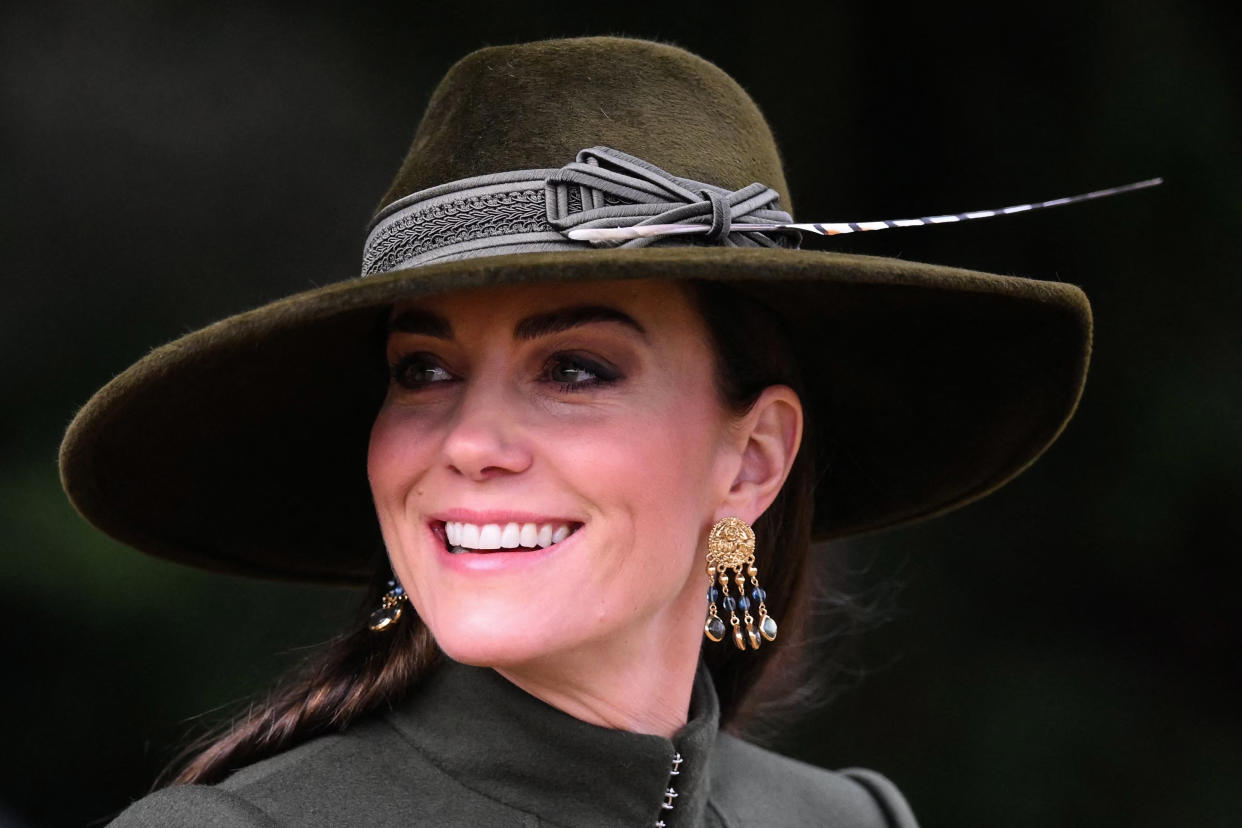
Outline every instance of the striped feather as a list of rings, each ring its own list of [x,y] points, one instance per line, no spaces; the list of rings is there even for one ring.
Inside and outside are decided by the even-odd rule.
[[[849,233],[957,222],[985,218],[1060,206],[1156,186],[1164,182],[1161,177],[1082,194],[1027,204],[1014,205],[993,210],[980,210],[963,213],[920,217],[916,218],[861,222],[765,224],[757,223],[733,223],[730,231],[745,232],[784,230],[799,230],[827,236]],[[614,242],[654,236],[701,233],[707,232],[709,228],[706,224],[652,224],[612,228],[581,228],[568,231],[569,239],[596,242]]]

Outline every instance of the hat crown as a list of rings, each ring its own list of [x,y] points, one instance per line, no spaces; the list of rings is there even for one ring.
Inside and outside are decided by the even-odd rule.
[[[468,54],[450,69],[433,94],[400,171],[380,204],[381,208],[417,191],[480,175],[520,170],[560,168],[585,148],[606,144],[680,176],[735,190],[758,181],[780,192],[782,207],[789,210],[789,194],[772,133],[758,107],[741,86],[717,66],[683,49],[649,41],[612,37],[589,37],[490,47]]]

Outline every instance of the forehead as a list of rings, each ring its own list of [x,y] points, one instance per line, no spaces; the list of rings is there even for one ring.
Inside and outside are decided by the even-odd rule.
[[[702,325],[693,304],[688,286],[676,280],[635,280],[556,282],[500,286],[467,290],[395,302],[391,317],[396,318],[406,311],[427,311],[459,323],[468,323],[471,319],[516,320],[529,315],[572,306],[594,306],[614,308],[634,317],[644,328],[669,326],[696,329]]]

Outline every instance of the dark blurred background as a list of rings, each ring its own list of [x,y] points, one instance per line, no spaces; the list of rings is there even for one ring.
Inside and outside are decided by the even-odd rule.
[[[299,4],[15,2],[0,11],[0,210],[2,417],[0,700],[7,724],[0,779],[0,824],[53,826],[100,822],[143,793],[184,737],[265,686],[353,613],[351,592],[212,577],[147,558],[98,535],[71,511],[57,485],[56,446],[68,419],[96,388],[152,347],[229,313],[356,273],[366,220],[396,169],[435,82],[457,57],[482,45],[605,32],[667,39],[716,61],[748,88],[775,127],[801,220],[869,220],[1004,206],[1164,175],[1159,190],[1013,218],[813,241],[808,244],[1079,284],[1092,297],[1097,321],[1094,363],[1080,411],[1058,443],[1029,472],[994,496],[939,520],[838,545],[863,589],[901,582],[888,623],[865,638],[852,663],[867,676],[780,740],[789,753],[826,766],[869,765],[893,777],[927,826],[1236,825],[1242,810],[1238,583],[1242,574],[1242,307],[1242,37],[1226,3],[1084,0],[1071,15],[1029,5],[982,13],[855,3],[791,7],[758,4],[408,3],[388,8]]]

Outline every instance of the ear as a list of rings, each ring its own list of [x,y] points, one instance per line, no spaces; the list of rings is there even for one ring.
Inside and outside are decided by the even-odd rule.
[[[797,394],[788,386],[778,385],[766,388],[753,406],[736,426],[737,445],[740,450],[740,461],[736,475],[724,499],[720,504],[716,519],[734,515],[752,524],[774,501],[789,473],[801,442],[803,427],[803,410]]]

